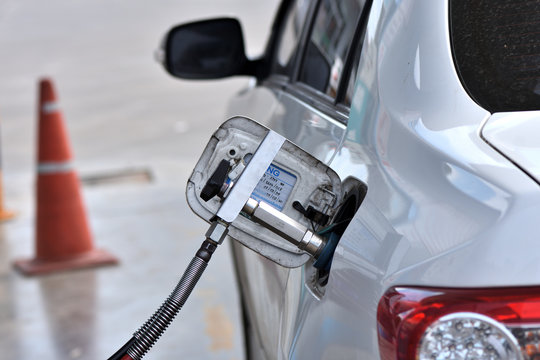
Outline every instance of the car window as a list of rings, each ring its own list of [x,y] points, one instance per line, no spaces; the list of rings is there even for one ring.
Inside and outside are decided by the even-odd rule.
[[[306,18],[310,4],[310,0],[296,0],[291,2],[288,10],[285,16],[283,28],[277,43],[276,55],[272,69],[273,73],[288,75],[291,73],[294,65],[294,59],[296,54],[302,31]]]
[[[540,3],[536,1],[491,0],[487,2],[462,0],[451,0],[450,5],[450,26],[454,58],[461,81],[471,97],[480,105],[492,113],[500,112],[540,110]]]
[[[306,48],[302,66],[300,70],[299,81],[335,99],[342,75],[350,46],[354,36],[358,20],[366,0],[344,0],[338,1],[322,0],[317,12],[312,31]]]

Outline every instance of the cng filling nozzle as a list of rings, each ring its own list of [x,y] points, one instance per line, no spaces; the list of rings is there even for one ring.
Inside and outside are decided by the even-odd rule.
[[[276,133],[246,118],[235,117],[224,123],[212,137],[188,182],[187,198],[190,206],[199,215],[211,223],[204,240],[173,291],[158,309],[109,360],[141,360],[163,333],[184,305],[206,268],[214,252],[228,235],[230,224],[234,230],[236,225],[254,222],[269,230],[271,235],[276,234],[303,251],[289,263],[300,267],[299,259],[309,258],[305,253],[316,259],[313,266],[319,268],[329,267],[337,240],[331,236],[322,237],[325,229],[318,233],[288,216],[279,209],[279,202],[283,205],[296,182],[296,190],[302,187],[303,200],[308,194],[317,193],[319,207],[331,206],[336,195],[329,190],[338,188],[339,177],[320,162]],[[292,162],[289,166],[298,171],[287,178],[273,179],[274,183],[281,187],[281,195],[273,193],[274,198],[258,200],[256,187],[263,183],[266,170],[276,167],[271,163],[280,157]],[[323,224],[327,222],[328,214],[310,207],[306,210],[296,200],[292,206],[313,223]],[[259,229],[253,227],[251,236],[259,237]],[[201,199],[208,207],[202,207],[196,199]],[[235,221],[240,214],[248,220]],[[267,202],[273,199],[278,203],[277,207]],[[314,185],[309,179],[321,179]],[[242,157],[238,157],[238,150],[242,150]],[[291,184],[280,183],[289,179]],[[276,257],[278,263],[283,257]],[[221,141],[226,145],[218,146]]]
[[[242,215],[268,229],[312,256],[316,258],[320,255],[325,245],[325,240],[306,227],[267,203],[263,201],[259,201],[250,197],[242,208]],[[225,195],[232,187],[236,186],[230,176],[230,171],[234,171],[228,160],[222,160],[208,180],[201,191],[200,196],[204,201],[208,201],[217,196],[225,200]]]
[[[269,130],[255,152],[250,158],[249,164],[243,168],[233,187],[227,190],[227,194],[215,216],[201,246],[188,266],[174,290],[157,311],[134,333],[133,337],[108,360],[141,360],[158,339],[162,335],[183,306],[205,270],[214,252],[227,236],[229,226],[242,211],[270,229],[274,229],[285,236],[288,240],[309,251],[318,253],[317,242],[313,240],[315,236],[293,220],[285,217],[280,217],[261,203],[251,201],[250,196],[257,184],[285,141],[284,137],[274,132]],[[217,169],[207,182],[205,187],[211,191],[202,195],[209,199],[221,192],[221,187],[225,184],[219,180],[229,173],[224,164]],[[214,195],[216,187],[220,188]]]

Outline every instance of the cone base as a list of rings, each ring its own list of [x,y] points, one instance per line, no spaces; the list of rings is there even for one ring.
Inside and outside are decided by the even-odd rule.
[[[15,218],[16,214],[15,212],[6,210],[0,210],[0,222],[7,221],[12,219]]]
[[[89,252],[61,260],[53,261],[34,259],[24,259],[16,260],[13,264],[16,270],[27,276],[39,275],[57,272],[74,270],[79,269],[118,264],[118,259],[104,250],[94,249]]]

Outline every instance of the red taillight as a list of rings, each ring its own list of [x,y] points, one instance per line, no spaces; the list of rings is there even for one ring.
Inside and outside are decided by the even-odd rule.
[[[381,356],[383,360],[408,360],[417,359],[417,350],[428,327],[444,316],[457,313],[470,313],[484,315],[504,325],[513,334],[521,349],[525,359],[540,359],[540,292],[540,288],[505,288],[469,289],[414,288],[397,287],[389,289],[379,302],[378,311],[378,333]]]

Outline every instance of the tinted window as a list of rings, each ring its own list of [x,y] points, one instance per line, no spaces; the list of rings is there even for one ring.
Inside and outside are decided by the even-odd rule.
[[[338,1],[322,0],[317,12],[312,31],[307,46],[300,74],[299,80],[315,89],[332,97],[336,96],[343,72],[348,53],[361,12],[365,4],[365,0],[344,0]]]
[[[463,84],[473,99],[483,107],[492,112],[528,110],[540,109],[540,1],[512,0],[452,0],[451,5],[451,24],[453,48],[457,69]]]
[[[310,1],[306,0],[295,0],[297,1],[292,1],[286,14],[282,31],[277,42],[276,56],[275,58],[272,72],[280,74],[290,74],[294,65],[294,59],[295,57],[308,10]]]

